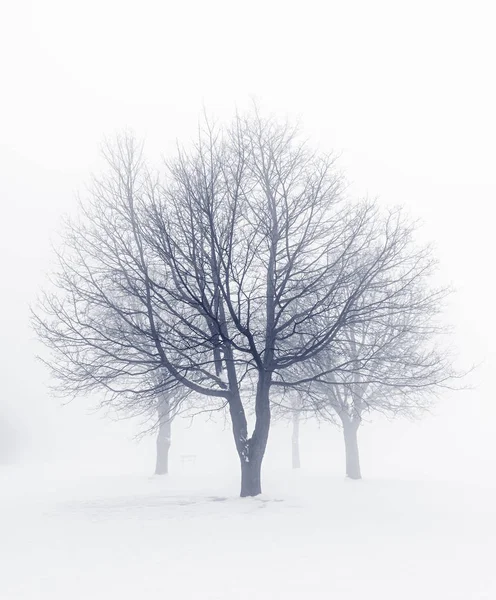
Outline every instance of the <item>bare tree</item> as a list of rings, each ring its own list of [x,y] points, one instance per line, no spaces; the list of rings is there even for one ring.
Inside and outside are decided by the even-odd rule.
[[[399,294],[394,284],[403,265],[397,254],[402,242],[402,224],[370,203],[352,204],[343,200],[341,179],[331,157],[322,157],[312,153],[290,125],[279,125],[256,114],[236,119],[232,126],[220,132],[207,127],[192,151],[180,151],[178,158],[168,164],[168,176],[164,188],[153,199],[150,211],[151,230],[147,240],[154,260],[168,266],[168,283],[150,276],[150,289],[163,308],[175,334],[162,342],[166,354],[182,357],[170,370],[186,385],[208,382],[208,391],[224,397],[229,407],[242,473],[242,495],[253,495],[261,492],[260,472],[271,423],[271,390],[275,388],[300,388],[312,381],[323,381],[336,370],[343,370],[351,362],[348,357],[343,364],[321,364],[315,359],[338,347],[340,336],[360,323],[382,319]],[[244,399],[254,390],[254,429],[250,437]],[[312,362],[321,368],[308,375],[294,377],[296,367]]]
[[[325,352],[316,358],[316,364],[305,364],[307,371],[321,372],[325,365],[336,367],[326,377],[312,378],[311,389],[301,390],[300,398],[305,407],[315,410],[317,415],[333,422],[338,417],[343,429],[346,463],[346,475],[352,479],[361,479],[358,440],[358,431],[365,415],[371,412],[378,412],[391,416],[405,415],[411,417],[418,416],[427,410],[438,392],[451,385],[461,375],[453,369],[451,353],[448,348],[440,346],[440,336],[446,332],[439,319],[449,289],[432,287],[432,279],[435,269],[435,261],[430,247],[417,247],[414,242],[415,224],[406,221],[399,210],[391,215],[392,236],[396,241],[392,246],[392,269],[387,276],[391,283],[384,288],[371,286],[367,293],[367,302],[381,308],[354,321],[336,339],[332,352]]]
[[[169,452],[171,445],[171,441],[172,423],[175,417],[181,412],[184,416],[193,411],[198,403],[198,399],[194,397],[190,389],[180,384],[175,387],[164,385],[164,389],[157,398],[156,407],[156,414],[155,421],[152,421],[152,429],[156,429],[157,433],[156,442],[156,462],[155,475],[167,475],[169,471]],[[157,389],[160,389],[160,381],[156,381]]]
[[[296,396],[292,404],[292,469],[298,469],[301,467],[300,448],[300,431],[301,409],[300,402]]]
[[[271,424],[271,399],[282,390],[303,390],[314,382],[325,383],[357,362],[340,351],[345,336],[365,322],[379,323],[393,308],[399,295],[397,281],[404,264],[398,257],[402,227],[391,215],[384,216],[373,203],[350,203],[344,199],[342,181],[333,157],[316,154],[290,124],[262,118],[256,110],[246,117],[237,117],[229,127],[213,128],[206,122],[195,145],[169,162],[162,180],[148,173],[135,140],[125,136],[108,155],[111,176],[95,183],[89,203],[82,205],[82,218],[71,225],[58,259],[62,269],[55,280],[57,294],[44,296],[45,317],[34,317],[41,337],[55,353],[51,364],[60,388],[74,393],[104,387],[113,403],[141,408],[167,391],[181,385],[213,408],[228,407],[241,468],[241,496],[249,496],[261,493],[261,468]],[[254,425],[250,436],[247,416],[253,406]],[[160,374],[160,384],[150,382],[150,376]],[[333,361],[319,360],[332,355]]]
[[[261,492],[261,467],[270,429],[270,390],[273,385],[286,385],[282,374],[295,362],[306,360],[331,343],[334,331],[340,328],[343,313],[354,301],[345,302],[339,295],[344,283],[356,279],[347,269],[357,270],[351,258],[366,243],[360,231],[367,228],[369,209],[344,207],[340,194],[341,182],[331,157],[319,158],[296,140],[296,131],[288,125],[280,126],[255,115],[245,119],[238,118],[232,127],[221,133],[208,129],[191,153],[181,152],[177,160],[169,163],[168,184],[153,202],[150,217],[153,224],[148,242],[155,251],[157,262],[168,265],[173,286],[150,276],[150,289],[167,312],[175,335],[163,341],[167,356],[171,353],[183,359],[169,369],[187,385],[203,380],[228,402],[242,474],[241,495],[255,495]],[[306,334],[306,323],[317,323],[319,314],[334,309],[335,322],[316,333]],[[250,437],[242,392],[254,390],[255,424]],[[299,312],[306,299],[309,307]]]
[[[289,423],[291,432],[291,464],[293,469],[301,469],[300,442],[300,430],[302,419],[306,419],[308,415],[313,418],[313,405],[310,405],[307,400],[303,403],[303,397],[301,393],[290,388],[282,388],[282,394],[280,393],[281,388],[277,388],[276,394],[272,393],[272,416],[273,420]]]
[[[160,400],[157,407],[158,417],[158,433],[156,442],[157,446],[156,458],[156,465],[155,474],[160,475],[169,473],[169,451],[171,443],[171,425],[173,417],[171,415],[169,406],[170,402],[168,397],[165,395]]]
[[[141,147],[128,135],[118,139],[115,145],[106,144],[104,152],[109,169],[106,175],[93,181],[88,198],[80,202],[79,215],[74,219],[66,219],[56,255],[57,269],[52,278],[52,290],[44,293],[37,308],[32,314],[33,324],[40,340],[48,347],[49,355],[44,359],[55,378],[54,389],[65,397],[95,391],[104,391],[101,407],[134,416],[144,416],[153,421],[149,431],[158,429],[157,450],[157,472],[166,472],[172,418],[191,391],[181,386],[164,368],[156,348],[146,302],[146,281],[143,271],[145,267],[137,214],[139,203],[153,185],[143,160]]]

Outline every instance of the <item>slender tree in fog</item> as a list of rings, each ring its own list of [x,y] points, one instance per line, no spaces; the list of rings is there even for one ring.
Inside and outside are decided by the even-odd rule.
[[[169,470],[169,452],[171,444],[171,440],[172,422],[174,418],[174,414],[170,406],[174,404],[174,397],[170,391],[164,391],[159,396],[157,402],[157,424],[156,453],[156,463],[155,474],[160,475],[168,474]],[[178,406],[177,401],[174,405]]]
[[[43,294],[38,309],[33,312],[33,323],[39,337],[51,352],[45,360],[55,378],[57,391],[65,397],[95,391],[103,391],[102,408],[147,418],[149,430],[158,430],[157,449],[157,471],[167,471],[171,420],[191,390],[179,385],[163,367],[155,345],[146,303],[146,286],[144,280],[141,234],[136,213],[135,200],[145,194],[150,182],[142,157],[141,147],[129,137],[122,137],[113,145],[106,145],[104,151],[108,167],[107,175],[93,181],[88,198],[81,202],[77,219],[67,219],[61,235],[62,239],[56,256],[58,267],[52,278],[52,289]]]
[[[298,469],[301,467],[300,448],[300,432],[301,410],[301,402],[299,397],[295,395],[295,398],[292,403],[292,469]]]
[[[403,415],[414,417],[428,409],[435,394],[458,377],[452,366],[449,351],[438,346],[440,336],[444,331],[438,318],[449,289],[435,289],[431,283],[435,264],[430,247],[417,248],[413,242],[415,224],[408,224],[399,212],[390,217],[391,257],[386,273],[389,284],[383,287],[371,286],[367,293],[370,304],[380,308],[369,314],[365,312],[338,336],[331,351],[323,353],[315,359],[318,364],[305,366],[320,373],[326,364],[337,366],[327,377],[313,379],[311,387],[300,394],[302,404],[327,420],[335,422],[337,416],[343,428],[347,476],[353,479],[361,479],[357,433],[365,415],[375,411],[393,417]]]
[[[300,443],[300,429],[302,420],[307,418],[308,415],[313,416],[313,410],[303,400],[303,395],[297,391],[290,391],[289,394],[284,394],[279,400],[276,396],[273,401],[273,416],[275,420],[289,421],[291,429],[291,464],[293,469],[301,469]]]
[[[192,405],[192,394],[190,389],[180,384],[172,386],[166,384],[161,386],[160,380],[156,381],[158,394],[156,400],[156,410],[155,421],[152,416],[153,429],[157,429],[156,444],[156,460],[155,475],[164,475],[169,473],[169,452],[171,445],[172,423],[178,412],[185,412],[185,408]]]

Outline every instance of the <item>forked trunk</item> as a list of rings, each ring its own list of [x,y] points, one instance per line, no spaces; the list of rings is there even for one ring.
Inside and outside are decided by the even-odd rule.
[[[240,497],[255,496],[262,493],[261,484],[261,467],[267,443],[268,435],[259,435],[268,429],[270,421],[270,415],[264,415],[262,418],[264,422],[263,427],[258,418],[253,436],[243,444],[239,444],[238,451],[241,468],[241,490]]]
[[[300,430],[300,411],[294,411],[292,417],[293,430],[292,433],[292,469],[299,469],[301,465],[300,460],[299,432]]]
[[[159,421],[158,428],[158,433],[156,441],[156,462],[155,475],[161,475],[168,474],[169,468],[169,451],[171,443],[171,427],[170,402],[164,399],[160,401],[158,408],[158,417]]]
[[[231,399],[230,410],[233,426],[233,431],[241,467],[241,497],[256,496],[262,492],[261,483],[261,467],[267,444],[271,418],[269,402],[270,374],[263,374],[258,383],[255,413],[256,419],[254,431],[251,438],[247,440],[247,425],[244,410],[239,396]]]
[[[359,451],[357,435],[359,423],[343,421],[343,429],[345,445],[346,465],[346,474],[348,478],[356,480],[361,479],[361,473],[359,455]]]

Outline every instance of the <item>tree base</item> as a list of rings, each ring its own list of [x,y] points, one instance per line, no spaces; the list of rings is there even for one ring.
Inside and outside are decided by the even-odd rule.
[[[347,423],[348,424],[343,423],[343,428],[345,447],[346,469],[346,477],[352,480],[361,480],[361,472],[357,434],[359,425]]]
[[[241,488],[240,497],[253,497],[262,494],[261,485],[261,463],[253,461],[254,462],[241,462]]]

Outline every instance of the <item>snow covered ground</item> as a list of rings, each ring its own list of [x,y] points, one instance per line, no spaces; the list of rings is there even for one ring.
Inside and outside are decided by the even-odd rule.
[[[496,488],[462,484],[378,479],[353,482],[323,474],[274,470],[265,474],[266,495],[253,499],[237,499],[237,473],[212,478],[185,468],[181,474],[158,478],[130,474],[93,476],[59,469],[34,472],[26,468],[4,467],[0,471],[0,599],[5,600],[114,600],[182,600],[355,599],[384,600],[463,600],[496,598]]]

